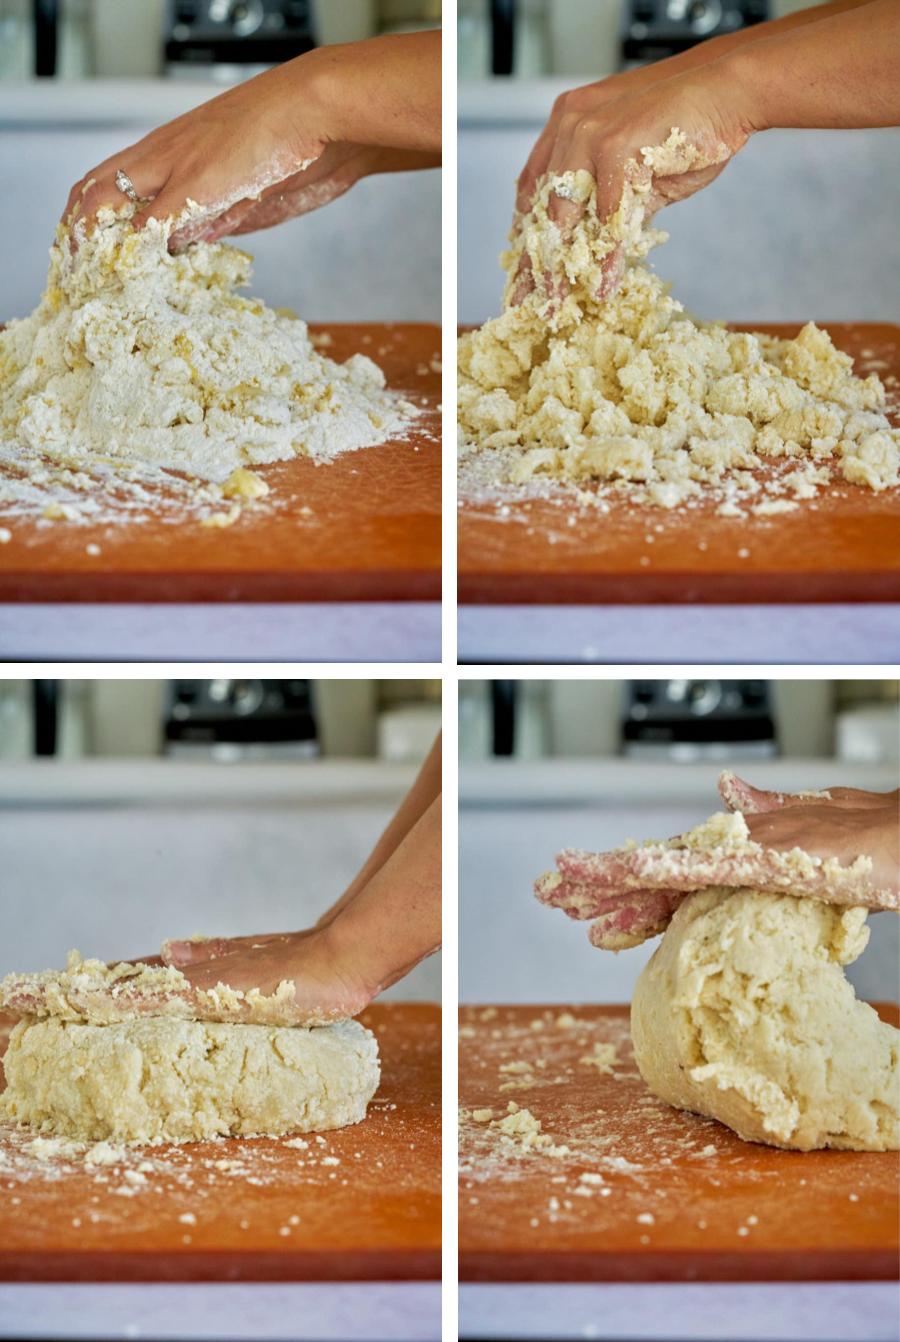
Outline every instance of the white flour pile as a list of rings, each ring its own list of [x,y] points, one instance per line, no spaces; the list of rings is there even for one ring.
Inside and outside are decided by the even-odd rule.
[[[586,504],[617,496],[674,509],[713,496],[726,517],[792,511],[835,479],[881,491],[900,484],[900,433],[885,417],[886,390],[877,376],[855,377],[850,357],[835,349],[828,334],[809,322],[794,340],[727,331],[723,325],[693,320],[641,260],[666,234],[643,226],[650,167],[663,175],[700,165],[700,156],[675,128],[664,145],[642,151],[644,165],[632,164],[618,212],[602,226],[597,219],[595,182],[585,170],[546,180],[502,261],[508,275],[503,314],[459,340],[459,415],[462,495],[467,498],[551,492],[562,487]],[[547,212],[552,194],[585,204],[584,214],[567,244]],[[619,248],[628,262],[620,289],[609,299],[597,298],[605,261]],[[511,305],[523,257],[535,278],[534,289],[516,306]]]
[[[243,503],[266,496],[269,486],[249,467],[302,456],[322,464],[342,452],[375,445],[397,434],[415,411],[409,403],[386,391],[382,372],[367,356],[355,355],[340,365],[316,352],[304,322],[234,292],[249,281],[251,257],[229,245],[196,243],[178,256],[167,253],[167,239],[186,218],[149,223],[139,232],[128,223],[133,205],[121,212],[102,211],[96,231],[73,253],[66,229],[60,228],[52,249],[47,288],[35,312],[0,331],[0,509],[73,520],[120,520],[166,506],[171,514],[200,513],[206,524],[223,525],[235,520]]]

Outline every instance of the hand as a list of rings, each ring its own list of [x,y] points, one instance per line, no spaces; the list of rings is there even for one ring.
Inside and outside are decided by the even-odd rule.
[[[189,197],[203,207],[203,214],[173,238],[173,245],[182,245],[201,236],[206,227],[240,201],[252,205],[265,191],[302,170],[321,156],[330,137],[330,123],[319,86],[317,67],[304,56],[237,86],[151,132],[148,136],[91,169],[70,191],[63,220],[91,222],[102,207],[120,208],[126,200],[115,184],[116,171],[122,170],[130,179],[140,199],[149,203],[132,218],[138,229],[149,220],[180,216]],[[293,85],[285,73],[293,66]]]
[[[685,198],[712,182],[746,142],[752,128],[742,111],[740,91],[723,80],[720,62],[712,61],[699,69],[692,69],[663,80],[635,72],[563,93],[529,158],[518,182],[514,234],[523,228],[543,180],[566,173],[585,172],[596,182],[596,223],[601,224],[616,214],[631,188],[639,194],[645,222],[666,204]],[[559,230],[564,244],[571,240],[586,205],[551,194],[547,214]],[[621,244],[603,261],[599,298],[605,298],[618,286],[625,265]],[[531,287],[527,260],[512,300],[520,303]],[[686,137],[680,152],[660,152],[675,127]]]
[[[240,235],[275,226],[289,218],[304,215],[329,204],[345,193],[365,176],[400,171],[412,171],[439,165],[439,156],[423,151],[389,149],[349,143],[329,144],[311,167],[293,175],[263,192],[258,201],[241,201],[208,224],[199,236],[200,240],[214,242],[227,235]]]
[[[596,919],[588,934],[593,945],[619,951],[663,932],[676,908],[687,895],[709,886],[785,890],[834,904],[900,910],[900,834],[900,793],[878,794],[839,788],[824,794],[783,794],[756,790],[728,773],[719,779],[720,792],[729,809],[744,811],[754,848],[749,853],[717,850],[672,849],[660,844],[602,854],[568,850],[558,855],[556,872],[543,875],[536,884],[537,898],[577,919]],[[799,872],[785,862],[784,855],[798,848],[820,861]],[[872,859],[871,872],[852,867],[860,856]]]
[[[316,1024],[356,1015],[371,1001],[379,985],[368,980],[364,948],[342,938],[332,925],[308,931],[195,941],[167,941],[162,948],[162,961],[179,969],[194,989],[207,991],[222,983],[245,992],[255,988],[264,996],[273,996],[282,980],[294,982],[293,1000],[285,1015],[285,1024]],[[210,1018],[206,1010],[199,1010],[198,1016]]]
[[[177,230],[169,241],[173,249],[199,239],[212,241],[228,233],[257,230],[330,202],[367,174],[435,166],[440,160],[440,33],[408,34],[316,50],[243,83],[169,123],[93,168],[71,189],[63,221],[88,227],[102,207],[120,208],[126,200],[114,183],[118,169],[129,177],[142,204],[131,222],[138,229],[150,219],[180,218],[189,198],[200,205],[200,213]]]
[[[844,868],[849,867],[860,853],[872,857],[873,868],[870,880],[875,893],[872,908],[900,908],[900,790],[883,794],[842,787],[830,788],[821,793],[786,794],[756,789],[731,775],[723,775],[719,788],[729,809],[743,811],[752,839],[770,850],[789,853],[794,847],[824,860],[833,858]]]

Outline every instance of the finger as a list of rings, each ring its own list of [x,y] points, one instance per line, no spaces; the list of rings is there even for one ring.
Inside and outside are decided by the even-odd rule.
[[[169,939],[164,942],[161,949],[162,962],[179,968],[216,960],[228,955],[263,949],[275,944],[286,944],[296,938],[296,934],[262,934],[246,936],[180,939]]]
[[[522,254],[512,287],[508,306],[519,306],[535,288],[534,278],[530,256]]]
[[[102,209],[107,208],[118,211],[129,202],[130,197],[116,186],[113,172],[96,173],[75,203],[75,219],[89,222],[94,220]],[[152,199],[161,185],[153,173],[139,166],[130,171],[126,166],[122,168],[131,181],[138,199],[142,201]]]
[[[583,218],[585,211],[585,203],[571,198],[563,193],[565,189],[561,186],[551,190],[548,201],[547,212],[548,217],[556,226],[564,242],[568,242],[573,236],[578,223]]]
[[[843,787],[789,793],[756,788],[726,770],[720,775],[717,786],[720,796],[730,811],[741,811],[745,815],[761,814],[799,805],[809,805],[818,802],[830,803],[843,809],[877,809],[895,804],[898,793],[877,793]]]
[[[524,217],[530,210],[538,187],[538,183],[546,173],[556,137],[556,127],[551,118],[536,142],[517,181],[515,207],[519,217]]]
[[[170,249],[174,252],[182,250],[193,241],[201,240],[211,244],[235,232],[242,219],[253,210],[255,202],[244,200],[213,216],[200,219],[196,223],[192,221],[172,234],[170,238]]]
[[[151,220],[162,221],[176,218],[183,214],[187,206],[188,193],[184,187],[167,181],[157,194],[150,199],[148,204],[134,214],[131,222],[137,231],[145,228]],[[214,205],[201,205],[201,212],[185,226],[185,231],[199,233],[216,218],[217,210]]]
[[[624,276],[626,265],[623,247],[619,246],[601,262],[601,279],[597,292],[598,299],[604,301],[611,297],[618,289]]]
[[[43,991],[13,982],[7,981],[0,996],[0,1007],[11,1014],[18,1015],[42,1015],[46,1000],[46,995]]]
[[[96,180],[95,174],[88,174],[73,185],[68,195],[65,208],[61,218],[62,223],[67,223],[79,204],[83,195]]]
[[[163,964],[181,968],[186,965],[203,962],[222,956],[232,948],[233,939],[221,938],[168,939],[163,942],[160,953]]]
[[[561,907],[576,909],[570,916],[581,918],[593,917],[592,908],[604,912],[603,900],[614,890],[627,891],[654,889],[689,893],[709,887],[745,888],[814,897],[828,903],[890,909],[900,907],[898,892],[874,887],[871,878],[871,862],[859,859],[848,866],[795,849],[784,852],[755,843],[749,849],[730,852],[720,849],[704,853],[686,849],[674,849],[659,845],[646,846],[626,854],[594,854],[569,849],[557,858],[558,873],[566,884],[562,891],[554,890],[551,902]]]
[[[589,928],[589,939],[592,945],[598,948],[616,951],[633,947],[665,931],[677,907],[687,896],[679,892],[645,891],[635,893],[625,899],[616,901],[616,907],[605,911]]]
[[[610,887],[590,880],[579,880],[556,871],[546,873],[539,878],[534,887],[536,897],[545,904],[562,909],[571,919],[586,920],[622,912],[627,922],[640,905],[649,903],[656,917],[665,904],[678,903],[684,896],[685,891],[668,888],[627,888],[623,886]]]

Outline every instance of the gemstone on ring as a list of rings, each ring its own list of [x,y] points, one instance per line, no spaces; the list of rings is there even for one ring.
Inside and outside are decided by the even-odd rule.
[[[134,202],[138,202],[139,198],[135,188],[129,176],[122,169],[116,170],[115,181],[116,188]]]

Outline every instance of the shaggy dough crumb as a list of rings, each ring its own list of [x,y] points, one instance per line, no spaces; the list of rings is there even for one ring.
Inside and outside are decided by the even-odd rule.
[[[708,489],[728,492],[723,516],[743,517],[735,499],[754,497],[762,487],[754,472],[769,462],[795,465],[789,477],[768,474],[767,493],[793,492],[793,500],[757,501],[754,514],[764,517],[789,510],[835,476],[877,491],[900,484],[900,433],[884,416],[885,390],[877,376],[855,377],[850,357],[835,348],[827,332],[808,322],[793,340],[726,330],[722,324],[693,320],[640,260],[667,235],[644,226],[646,192],[638,179],[628,183],[617,215],[602,225],[597,220],[595,183],[584,170],[545,180],[529,217],[521,223],[502,261],[507,274],[504,313],[459,340],[459,423],[464,482],[468,467],[480,481],[482,454],[492,454],[487,471],[498,481],[521,486],[542,480],[580,486],[597,484],[646,503],[672,509]],[[566,245],[547,212],[553,194],[581,202],[586,210]],[[676,128],[664,145],[642,151],[645,163],[671,161],[688,168],[696,155]],[[620,288],[609,300],[597,298],[605,260],[621,249],[628,263]],[[529,261],[536,286],[516,307],[511,304],[523,258]]]
[[[824,1147],[860,1150],[896,1149],[900,1143],[898,1047],[900,1031],[881,1021],[871,1007],[857,1000],[842,968],[860,955],[868,940],[865,908],[842,909],[791,895],[713,889],[689,897],[676,912],[663,940],[637,982],[630,1019],[636,1063],[650,1090],[674,1106],[719,1119],[745,1139],[804,1151]]]
[[[384,375],[373,361],[358,353],[341,365],[316,352],[305,323],[235,292],[249,282],[251,257],[231,245],[195,243],[176,256],[167,252],[168,237],[198,208],[190,205],[182,217],[150,222],[136,232],[129,222],[134,207],[100,211],[97,228],[72,253],[68,231],[60,225],[53,245],[46,291],[34,313],[0,331],[0,503],[62,521],[97,516],[100,487],[114,495],[107,506],[121,517],[173,497],[183,510],[230,498],[253,502],[268,493],[266,484],[247,467],[301,456],[326,463],[342,452],[382,443],[407,424],[415,408],[385,390]]]

